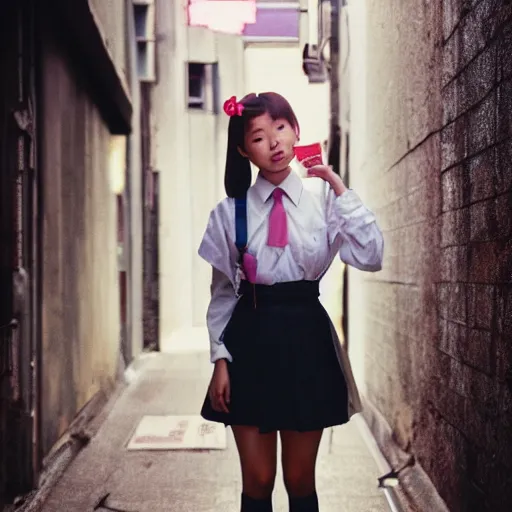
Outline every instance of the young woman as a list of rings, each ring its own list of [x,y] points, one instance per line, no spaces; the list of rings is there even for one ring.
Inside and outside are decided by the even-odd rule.
[[[225,181],[227,196],[211,213],[198,254],[214,267],[207,321],[211,342],[211,359],[215,367],[202,412],[204,418],[231,426],[240,456],[243,486],[241,510],[245,512],[271,512],[277,460],[277,431],[281,438],[284,481],[289,496],[290,512],[314,512],[319,510],[315,484],[315,468],[318,449],[324,428],[345,423],[350,419],[352,401],[357,403],[350,375],[343,371],[344,361],[328,315],[319,302],[319,281],[338,253],[345,263],[366,271],[380,271],[383,251],[383,238],[373,215],[330,167],[321,165],[310,168],[308,176],[323,179],[326,185],[311,191],[290,167],[299,133],[299,125],[290,104],[277,93],[248,94],[238,103],[234,97],[225,103],[224,110],[230,116]],[[247,225],[247,243],[243,251],[238,251],[236,241]],[[251,161],[260,171],[251,187]],[[247,221],[237,208],[245,197]]]

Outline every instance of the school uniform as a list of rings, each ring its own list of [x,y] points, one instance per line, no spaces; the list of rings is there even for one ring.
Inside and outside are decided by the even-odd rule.
[[[319,281],[337,255],[347,264],[364,271],[380,271],[383,252],[383,239],[373,213],[366,208],[352,189],[337,197],[329,184],[318,178],[302,178],[294,171],[277,187],[259,175],[247,194],[247,251],[257,266],[250,279],[238,265],[239,253],[235,243],[235,201],[231,197],[221,201],[211,213],[198,254],[213,267],[210,303],[207,314],[212,363],[224,357],[228,362],[231,389],[230,414],[213,411],[207,395],[201,413],[204,418],[230,425],[255,425],[263,432],[279,430],[309,431],[346,423],[354,413],[361,411],[361,404],[346,352],[340,344],[332,323],[319,300]],[[269,245],[269,220],[275,201],[275,188],[280,189],[282,205],[286,213],[287,241],[281,248]]]

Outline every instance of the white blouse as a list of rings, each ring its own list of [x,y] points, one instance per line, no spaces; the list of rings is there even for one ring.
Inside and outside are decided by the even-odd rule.
[[[318,280],[325,274],[338,252],[342,261],[360,270],[374,272],[381,269],[383,253],[383,238],[373,213],[366,208],[353,190],[349,189],[337,197],[329,184],[319,178],[302,178],[293,170],[279,186],[284,190],[283,201],[287,216],[288,235],[289,243],[285,248],[271,247],[267,245],[269,215],[273,205],[272,192],[276,187],[259,175],[247,195],[248,250],[257,260],[257,283],[269,285],[281,282],[304,280]],[[211,362],[224,358],[233,361],[222,340],[223,333],[238,300],[237,290],[240,278],[237,266],[239,254],[235,244],[235,204],[233,198],[225,198],[211,212],[205,234],[199,248],[199,255],[213,266],[210,302],[207,313],[207,325],[209,333],[211,350]]]

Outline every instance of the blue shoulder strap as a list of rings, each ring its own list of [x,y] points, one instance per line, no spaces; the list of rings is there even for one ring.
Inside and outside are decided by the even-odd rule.
[[[236,239],[235,243],[238,249],[241,254],[245,251],[247,244],[247,216],[246,197],[241,198],[235,198],[235,219],[236,235]]]

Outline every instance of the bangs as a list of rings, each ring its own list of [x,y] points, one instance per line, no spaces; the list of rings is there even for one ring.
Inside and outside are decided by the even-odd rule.
[[[273,92],[266,92],[258,95],[254,94],[250,94],[242,98],[241,102],[244,107],[243,115],[244,127],[244,132],[248,128],[251,121],[255,118],[266,113],[268,113],[273,120],[286,119],[293,129],[299,134],[299,125],[295,113],[287,100],[282,96]]]

